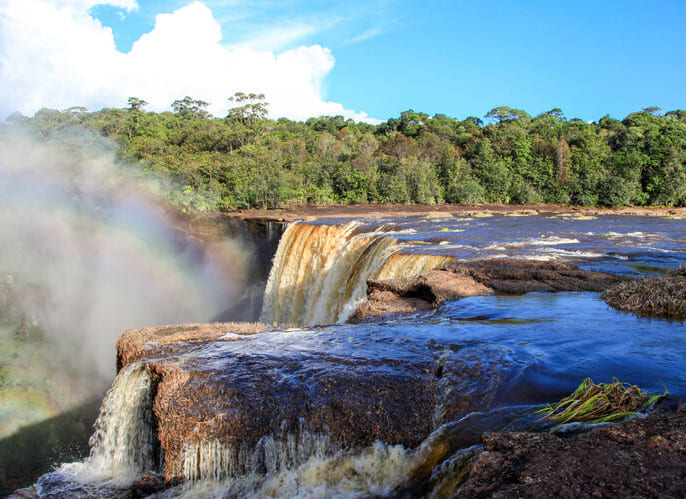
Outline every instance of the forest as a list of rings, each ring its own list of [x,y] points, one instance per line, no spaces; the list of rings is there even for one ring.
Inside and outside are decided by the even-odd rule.
[[[279,208],[313,204],[385,203],[417,204],[456,203],[555,204],[589,206],[686,206],[686,110],[663,112],[655,107],[630,114],[620,121],[605,115],[595,123],[568,118],[557,108],[533,117],[524,111],[503,106],[494,108],[482,118],[470,117],[463,120],[409,110],[376,125],[328,115],[303,121],[268,118],[268,106],[263,95],[238,93],[229,99],[225,118],[214,117],[207,112],[208,102],[187,97],[174,101],[171,112],[147,112],[145,100],[131,96],[126,108],[108,108],[92,112],[80,106],[61,110],[43,108],[30,118],[14,112],[0,127],[0,140],[6,139],[13,128],[28,129],[37,139],[47,141],[76,129],[111,139],[117,160],[150,176],[168,177],[177,188],[168,200],[188,212],[259,208]]]

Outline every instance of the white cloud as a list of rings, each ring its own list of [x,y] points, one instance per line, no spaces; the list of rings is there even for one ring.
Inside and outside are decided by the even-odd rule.
[[[351,39],[347,44],[353,44],[362,42],[376,37],[383,32],[379,27],[375,27],[367,30],[359,35]]]
[[[112,31],[87,14],[89,7],[106,2],[93,0],[5,0],[0,3],[0,80],[5,91],[0,94],[0,119],[17,110],[29,116],[42,107],[62,109],[81,104],[93,110],[105,107],[124,107],[129,96],[146,99],[153,110],[169,109],[171,102],[187,95],[210,102],[209,111],[219,117],[227,113],[227,98],[237,91],[265,93],[270,104],[270,114],[274,117],[284,116],[299,119],[326,114],[339,114],[359,120],[368,119],[365,114],[347,110],[340,104],[323,100],[322,82],[334,65],[334,59],[329,49],[316,45],[304,46],[277,54],[255,48],[223,45],[221,27],[203,2],[195,2],[172,13],[157,15],[154,29],[140,38],[126,55],[116,50]],[[138,7],[134,0],[109,0],[108,4],[131,10]]]
[[[72,8],[76,10],[86,10],[96,5],[108,5],[121,8],[128,11],[137,10],[139,7],[136,0],[53,0],[48,3],[59,8],[67,7],[65,8]]]
[[[301,40],[318,32],[320,30],[313,25],[304,23],[298,23],[285,26],[280,26],[268,28],[259,32],[255,38],[255,33],[251,33],[252,37],[232,45],[238,47],[247,46],[257,50],[278,50]]]

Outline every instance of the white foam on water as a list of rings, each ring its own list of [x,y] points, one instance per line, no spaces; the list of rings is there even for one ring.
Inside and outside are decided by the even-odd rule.
[[[625,233],[610,231],[603,233],[595,233],[591,232],[587,233],[588,235],[601,237],[612,240],[623,239],[662,239],[662,236],[657,234],[641,232],[642,231],[627,232]]]
[[[240,335],[235,333],[229,332],[227,332],[218,339],[240,339],[245,338],[245,335]]]
[[[324,451],[314,453],[299,463],[292,459],[292,451],[284,450],[283,446],[293,448],[292,443],[271,441],[276,444],[276,456],[287,456],[277,458],[258,472],[260,466],[256,464],[259,459],[252,461],[253,471],[248,474],[217,479],[204,479],[192,481],[163,493],[162,497],[204,498],[209,497],[291,497],[314,498],[343,497],[365,497],[391,495],[396,487],[406,479],[411,470],[417,467],[418,456],[401,446],[392,446],[377,442],[364,449],[356,451],[337,451],[332,454],[330,446]],[[228,459],[240,458],[240,453],[228,450]],[[248,452],[241,458],[251,460]],[[215,454],[218,449],[206,449]]]
[[[562,237],[541,235],[541,236],[520,241],[503,242],[490,245],[484,249],[491,250],[504,251],[508,249],[519,248],[523,248],[533,246],[551,246],[567,244],[578,244],[580,241],[574,238],[566,238]]]

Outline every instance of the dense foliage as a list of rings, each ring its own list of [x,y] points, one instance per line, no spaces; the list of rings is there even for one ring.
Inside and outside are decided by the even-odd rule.
[[[127,162],[141,164],[147,173],[168,175],[182,188],[188,209],[271,208],[292,205],[335,203],[463,203],[494,202],[518,204],[552,203],[594,206],[655,205],[677,206],[686,205],[686,110],[670,111],[661,116],[658,108],[649,108],[618,121],[607,116],[594,123],[566,118],[558,108],[534,117],[521,110],[498,106],[481,119],[472,117],[463,120],[408,111],[379,125],[356,123],[340,116],[312,118],[304,122],[268,119],[263,95],[237,93],[230,101],[226,118],[214,118],[204,109],[208,103],[187,97],[173,102],[173,112],[146,112],[144,100],[132,97],[127,108],[90,112],[80,107],[62,111],[42,109],[29,119],[16,114],[7,119],[6,129],[19,121],[45,139],[74,124],[115,140],[118,156]]]

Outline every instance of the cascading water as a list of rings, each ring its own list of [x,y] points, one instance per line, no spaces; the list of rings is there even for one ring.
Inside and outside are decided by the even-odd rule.
[[[383,279],[407,277],[441,267],[452,259],[446,256],[425,254],[401,254],[403,246],[380,225],[371,231],[362,231],[360,222],[351,222],[346,224],[336,225],[293,224],[286,229],[278,248],[266,288],[263,307],[260,320],[268,324],[310,325],[343,322],[348,319],[365,296],[367,279]]]
[[[332,444],[326,436],[305,432],[297,436],[291,435],[279,440],[266,436],[251,450],[243,449],[239,452],[216,441],[185,447],[184,472],[190,471],[183,485],[166,490],[161,497],[273,497],[278,498],[301,497],[368,497],[409,496],[413,486],[429,478],[437,490],[444,488],[448,491],[437,497],[447,497],[453,489],[452,485],[463,477],[467,459],[475,454],[476,447],[468,447],[453,454],[459,429],[454,423],[438,427],[417,449],[407,449],[400,445],[390,445],[377,441],[362,449],[341,449]],[[449,455],[442,465],[431,469]]]
[[[145,368],[137,363],[122,370],[105,400],[93,436],[91,456],[83,462],[64,466],[39,480],[36,488],[42,496],[126,497],[139,492],[140,476],[159,469],[156,424],[163,428],[163,417],[153,421],[151,396],[166,393],[170,400],[194,405],[197,411],[170,411],[166,424],[177,432],[176,418],[184,417],[188,423],[166,455],[167,465],[177,457],[171,483],[155,497],[254,497],[409,496],[425,493],[440,497],[453,495],[482,432],[531,427],[531,414],[537,407],[574,389],[585,375],[602,380],[617,376],[657,393],[663,384],[681,397],[686,389],[681,360],[685,356],[682,325],[645,321],[613,312],[593,293],[535,294],[519,296],[483,296],[446,303],[438,310],[355,325],[340,324],[315,328],[269,330],[253,335],[225,335],[220,341],[194,345],[182,354],[175,350],[165,361],[178,362],[196,375],[194,387],[174,400],[160,378],[157,393]],[[636,267],[685,261],[683,223],[658,233],[655,219],[563,221],[540,217],[513,235],[512,219],[503,217],[483,222],[414,219],[389,226],[357,223],[334,225],[292,224],[282,238],[269,281],[262,318],[271,322],[312,324],[339,321],[363,296],[367,278],[383,279],[420,273],[445,264],[447,256],[408,254],[413,251],[445,250],[458,258],[509,256],[538,257],[560,252],[586,259],[591,251],[608,256],[603,260],[589,260],[589,267],[628,262]],[[387,386],[398,387],[397,371],[406,374],[415,363],[436,387],[436,404],[428,434],[417,447],[393,445],[391,439],[355,447],[326,436],[327,427],[313,426],[314,416],[291,434],[277,428],[288,407],[304,407],[304,419],[323,406],[337,415],[358,406],[364,391],[381,404],[384,390],[378,383],[363,384],[375,373],[391,380]],[[245,415],[240,421],[259,421],[248,437],[231,431],[238,424],[214,425],[222,431],[207,431],[222,415],[235,417],[234,410]],[[546,226],[569,228],[564,239],[547,235]],[[417,405],[397,403],[408,411],[388,420],[404,420]],[[352,395],[343,398],[340,380],[348,380]],[[233,401],[243,394],[239,403],[217,404],[222,392]],[[387,422],[371,413],[369,427]],[[362,417],[348,419],[357,432]],[[641,232],[627,227],[644,224]],[[598,324],[604,325],[603,335],[597,335]],[[320,433],[309,433],[302,428],[316,428]]]
[[[150,375],[140,363],[133,363],[121,371],[115,379],[102,404],[100,412],[95,424],[95,430],[90,440],[91,450],[89,457],[82,462],[65,464],[54,472],[43,476],[37,484],[39,494],[43,495],[80,494],[74,491],[90,485],[125,487],[147,472],[154,471],[157,465],[157,440],[155,435],[152,408],[152,385]]]
[[[251,470],[251,474],[215,480],[208,479],[191,482],[179,487],[165,491],[162,497],[249,497],[253,498],[270,497],[280,498],[299,497],[363,497],[392,495],[395,489],[411,471],[423,462],[426,456],[411,452],[401,446],[392,446],[377,442],[369,447],[353,452],[339,451],[335,453],[315,453],[302,462],[292,462],[286,467],[281,467],[265,472],[255,473],[255,469]]]
[[[316,434],[302,429],[297,435],[288,434],[278,438],[269,435],[262,437],[254,447],[244,446],[239,449],[231,445],[215,440],[208,442],[186,442],[183,449],[183,477],[188,482],[196,482],[202,480],[223,480],[229,478],[252,476],[257,481],[257,475],[272,475],[284,470],[292,469],[312,458],[322,459],[333,454],[337,449],[326,434]]]
[[[92,469],[105,475],[120,476],[136,476],[143,472],[152,470],[155,465],[155,447],[156,439],[153,427],[151,379],[148,373],[141,365],[131,364],[120,372],[103,402],[100,414],[95,424],[95,431],[90,440],[91,452],[87,462]]]

